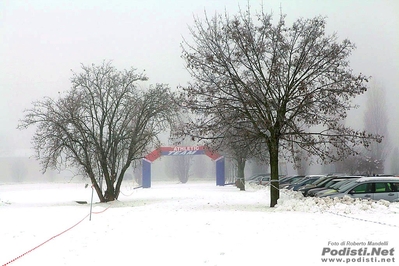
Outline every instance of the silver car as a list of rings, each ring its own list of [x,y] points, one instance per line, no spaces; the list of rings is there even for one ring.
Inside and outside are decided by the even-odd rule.
[[[252,184],[267,185],[270,183],[270,176],[259,176],[259,177],[248,181],[248,183]]]
[[[325,196],[332,197],[337,197],[341,198],[347,196],[354,198],[366,199],[373,200],[386,200],[390,202],[399,202],[399,177],[362,177],[339,188],[337,192]]]

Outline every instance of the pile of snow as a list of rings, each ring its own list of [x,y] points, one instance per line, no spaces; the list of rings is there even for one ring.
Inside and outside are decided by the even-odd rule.
[[[335,198],[325,197],[321,198],[313,197],[304,197],[300,192],[289,190],[281,190],[280,198],[278,202],[277,209],[287,211],[319,212],[331,211],[333,212],[349,214],[357,213],[360,211],[364,211],[370,213],[378,212],[379,213],[399,213],[399,203],[391,203],[385,200],[373,201],[361,199],[356,199],[346,196],[342,198]]]
[[[392,203],[385,200],[373,201],[355,198],[353,198],[346,196],[342,198],[335,198],[325,197],[321,198],[313,197],[304,197],[303,194],[297,191],[282,189],[280,192],[280,196],[278,203],[275,207],[275,211],[295,211],[315,213],[331,212],[337,214],[357,214],[361,213],[366,214],[399,214],[399,203]],[[270,190],[270,186],[249,185],[249,190],[263,190],[267,192]]]

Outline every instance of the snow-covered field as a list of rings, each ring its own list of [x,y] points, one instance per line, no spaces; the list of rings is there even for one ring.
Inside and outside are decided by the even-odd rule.
[[[399,265],[399,255],[395,253],[399,246],[399,204],[384,202],[361,202],[308,199],[290,191],[283,191],[277,208],[269,208],[269,188],[255,186],[241,192],[234,186],[216,186],[214,182],[202,182],[179,184],[168,182],[154,182],[149,189],[133,189],[133,184],[125,183],[119,201],[108,203],[99,203],[95,195],[90,221],[90,210],[91,188],[82,183],[8,184],[0,185],[0,265],[139,265],[171,265],[175,266],[212,265],[244,266],[261,265]],[[321,261],[331,259],[343,259],[343,262]],[[89,204],[79,204],[75,201],[87,201]]]

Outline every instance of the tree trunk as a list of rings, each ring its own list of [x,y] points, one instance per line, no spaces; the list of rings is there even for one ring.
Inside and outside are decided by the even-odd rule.
[[[129,164],[125,164],[125,165],[122,169],[117,180],[115,188],[115,199],[118,199],[120,192],[121,185],[124,178],[124,176],[127,170],[130,165],[130,162]]]
[[[83,165],[83,166],[85,169],[85,171],[90,180],[92,184],[92,189],[94,189],[95,190],[100,201],[100,202],[104,202],[105,200],[102,194],[102,191],[97,180],[96,179],[94,174],[91,168],[86,165]]]
[[[104,202],[106,201],[103,195],[102,196],[102,191],[96,179],[95,178],[94,174],[89,174],[90,179],[92,183],[92,188],[94,188],[100,201],[100,202]]]
[[[115,195],[115,199],[118,199],[120,192],[121,185],[123,180],[124,174],[125,172],[122,173],[121,172],[116,183],[115,188],[115,192],[114,190]]]
[[[274,207],[276,205],[279,198],[279,183],[278,162],[278,143],[276,140],[272,140],[269,147],[270,161],[271,178],[270,185],[270,207]]]
[[[242,191],[245,191],[245,180],[244,175],[245,163],[246,163],[245,159],[238,159],[237,162],[237,179],[235,183],[238,188]]]
[[[107,186],[106,190],[104,194],[105,201],[114,201],[116,198],[114,185],[116,176],[115,178],[112,174],[111,176],[105,174],[104,177],[106,181],[106,186]]]
[[[106,189],[104,197],[106,202],[110,201],[114,201],[116,199],[115,190],[113,186],[114,185],[108,186],[107,184],[107,191]]]

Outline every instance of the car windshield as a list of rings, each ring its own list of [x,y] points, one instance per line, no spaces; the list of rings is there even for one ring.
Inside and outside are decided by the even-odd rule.
[[[293,182],[290,183],[292,184],[298,184],[302,182],[308,178],[304,177],[300,177],[302,178],[298,178],[298,179],[293,181]]]
[[[285,177],[284,177],[280,179],[280,183],[285,182],[291,182],[292,180],[296,180],[294,179],[301,177],[299,176],[287,176]]]
[[[280,179],[280,183],[285,182],[292,179],[294,177],[285,177]]]
[[[310,179],[303,180],[302,184],[306,185],[307,184],[312,184],[319,179],[315,178],[308,178]]]
[[[293,184],[294,183],[298,182],[299,181],[305,177],[296,177],[294,178],[293,178],[289,180],[288,181]]]
[[[349,180],[351,181],[347,183],[338,188],[338,192],[343,192],[350,188],[357,179],[353,180]]]
[[[314,185],[318,185],[321,184],[328,179],[332,178],[330,177],[319,177],[321,178],[317,178],[313,183]]]
[[[353,180],[343,180],[341,181],[340,181],[330,186],[332,187],[329,188],[337,189],[341,186]]]
[[[340,188],[342,186],[355,180],[358,179],[358,178],[354,179],[350,179],[342,180],[332,185],[331,188],[336,189]]]
[[[340,181],[336,179],[333,179],[329,181],[324,184],[323,187],[330,187]]]

